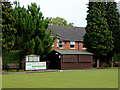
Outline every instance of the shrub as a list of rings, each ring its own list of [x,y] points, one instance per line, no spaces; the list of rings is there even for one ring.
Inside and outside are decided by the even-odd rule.
[[[114,57],[114,61],[120,61],[120,52],[119,54],[115,54]]]
[[[14,51],[6,52],[2,52],[2,59],[3,69],[6,69],[7,68],[7,64],[10,63],[15,63],[19,64],[20,62],[20,56],[19,52],[20,54],[19,50],[12,50]]]

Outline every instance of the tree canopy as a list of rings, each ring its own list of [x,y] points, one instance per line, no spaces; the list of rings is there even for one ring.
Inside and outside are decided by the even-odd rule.
[[[49,21],[49,25],[54,25],[57,26],[55,25],[66,26],[73,26],[74,23],[69,23],[63,18],[58,17],[54,18],[48,17],[45,19]]]
[[[51,33],[51,31],[49,32],[47,31],[48,25],[48,21],[44,19],[44,17],[40,10],[40,7],[35,4],[37,3],[31,3],[31,5],[28,5],[28,9],[23,8],[25,7],[20,7],[19,3],[15,2],[14,1],[15,7],[14,12],[13,10],[15,20],[17,21],[15,27],[16,27],[18,32],[17,31],[16,38],[16,43],[15,47],[18,49],[22,49],[22,53],[23,55],[30,54],[37,54],[41,55],[42,58],[45,58],[46,56],[50,51],[52,47],[52,45],[56,37],[57,36],[53,37],[50,37]]]
[[[107,22],[107,19],[105,18],[106,14],[105,5],[107,4],[104,2],[89,2],[88,7],[89,11],[88,9],[87,22],[87,26],[85,27],[86,33],[84,37],[84,41],[83,42],[88,51],[92,52],[99,60],[100,58],[101,57],[105,56],[113,49],[114,45],[113,47],[113,42],[112,31],[109,30]]]
[[[119,18],[120,18],[119,12],[117,8],[117,3],[115,2],[107,2],[106,7],[106,16],[107,22],[109,27],[108,28],[111,32],[112,30],[112,36],[114,39],[114,44],[113,42],[114,47],[112,51],[110,52],[109,53],[106,57],[107,59],[106,60],[111,62],[111,66],[113,66],[113,56],[114,58],[115,54],[119,54],[120,52],[120,39],[119,41],[120,37],[120,22]]]
[[[16,30],[14,26],[15,24],[15,20],[12,13],[12,8],[10,3],[8,2],[2,2],[2,49],[6,51],[10,51],[13,47],[15,43],[15,36]]]
[[[120,37],[120,26],[119,13],[117,7],[117,3],[115,2],[107,2],[106,7],[106,16],[107,22],[109,27],[108,28],[111,32],[112,30],[112,35],[114,39],[114,45],[113,43],[114,47],[112,51],[114,55],[115,52],[116,53],[120,53],[120,39],[119,41]]]

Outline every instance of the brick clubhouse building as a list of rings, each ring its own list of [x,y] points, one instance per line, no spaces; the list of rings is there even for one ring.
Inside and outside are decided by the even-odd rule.
[[[93,67],[93,57],[92,59],[93,54],[89,52],[87,52],[85,47],[84,46],[83,41],[83,37],[85,33],[85,28],[83,27],[79,27],[63,26],[49,26],[48,30],[50,30],[51,28],[52,32],[51,37],[52,37],[57,34],[57,38],[52,46],[53,51],[50,55],[50,68],[57,69],[89,69]]]

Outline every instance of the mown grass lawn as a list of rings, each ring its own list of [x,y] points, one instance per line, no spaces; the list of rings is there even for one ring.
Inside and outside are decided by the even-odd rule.
[[[116,69],[112,69],[114,70],[89,70],[73,71],[57,72],[50,72],[34,73],[18,74],[12,74],[2,75],[2,87],[5,88],[118,88],[118,70]]]

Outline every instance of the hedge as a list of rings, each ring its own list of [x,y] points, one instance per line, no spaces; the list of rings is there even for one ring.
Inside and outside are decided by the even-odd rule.
[[[6,69],[7,68],[7,64],[10,63],[17,63],[19,65],[20,60],[20,56],[19,52],[20,54],[19,50],[15,50],[11,51],[9,53],[3,52],[2,53],[2,59],[3,69]]]

